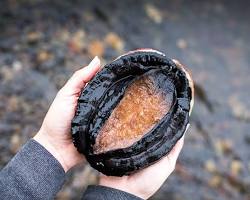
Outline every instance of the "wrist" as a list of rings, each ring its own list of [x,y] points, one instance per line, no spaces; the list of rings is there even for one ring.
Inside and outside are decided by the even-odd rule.
[[[71,166],[67,163],[65,159],[65,154],[64,157],[62,153],[59,153],[62,151],[61,148],[55,145],[47,135],[40,130],[34,137],[33,139],[35,140],[41,145],[49,152],[53,155],[56,160],[60,163],[65,172],[66,172],[73,166]]]
[[[142,199],[147,199],[151,196],[146,195],[144,191],[140,191],[135,187],[132,186],[134,185],[129,184],[129,176],[118,177],[108,176],[101,175],[100,178],[99,185],[116,189],[129,193]]]

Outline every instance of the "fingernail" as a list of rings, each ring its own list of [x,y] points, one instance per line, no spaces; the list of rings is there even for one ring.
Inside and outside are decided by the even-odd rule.
[[[100,65],[100,58],[99,60],[98,56],[95,56],[93,60],[89,63],[89,66],[92,67],[98,65]]]

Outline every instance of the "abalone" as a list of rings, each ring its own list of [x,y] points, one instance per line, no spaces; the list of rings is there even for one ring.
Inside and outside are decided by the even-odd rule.
[[[158,51],[150,49],[144,49],[130,52],[117,58],[112,62],[104,66],[82,91],[78,101],[78,104],[75,116],[72,121],[72,134],[73,142],[79,152],[85,155],[91,166],[106,175],[117,176],[128,175],[138,170],[146,167],[154,163],[167,154],[174,146],[184,133],[189,123],[189,117],[192,109],[194,89],[192,80],[190,74],[178,61],[167,58],[164,54]]]

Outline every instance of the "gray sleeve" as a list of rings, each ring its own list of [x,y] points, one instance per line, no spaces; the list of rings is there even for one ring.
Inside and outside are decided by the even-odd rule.
[[[15,156],[0,172],[0,198],[5,200],[6,199],[10,200],[15,199],[23,199],[27,200],[32,199],[53,199],[58,191],[60,190],[64,182],[65,178],[65,173],[62,167],[58,161],[42,146],[37,142],[34,139],[29,140]]]
[[[101,186],[88,186],[88,187],[84,194],[82,198],[82,200],[142,200],[142,199],[129,193],[119,190],[112,188]]]

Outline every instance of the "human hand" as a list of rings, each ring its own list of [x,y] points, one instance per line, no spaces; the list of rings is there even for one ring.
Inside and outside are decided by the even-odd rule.
[[[184,143],[184,134],[182,137],[176,144],[170,152],[170,153],[154,164],[146,168],[141,170],[136,173],[129,176],[118,177],[101,175],[100,178],[100,185],[117,189],[130,193],[143,199],[147,199],[153,195],[162,185],[169,175],[174,171],[177,159],[182,148]]]
[[[58,92],[45,117],[41,127],[37,134],[34,137],[34,139],[47,149],[59,162],[62,166],[65,172],[66,172],[72,167],[84,160],[84,156],[78,153],[72,142],[71,131],[71,121],[74,117],[78,99],[83,88],[94,76],[98,72],[100,68],[100,61],[98,57],[95,57],[90,63],[89,65],[75,72],[71,78],[67,82]]]

